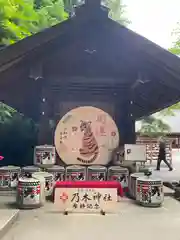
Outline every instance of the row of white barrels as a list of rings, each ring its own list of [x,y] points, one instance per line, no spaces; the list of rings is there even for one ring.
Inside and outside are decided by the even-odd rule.
[[[83,181],[87,180],[92,181],[103,181],[107,180],[114,181],[120,181],[123,187],[128,187],[128,181],[129,173],[127,168],[123,168],[118,166],[114,166],[107,168],[103,166],[94,166],[86,167],[78,165],[67,166],[65,169],[63,166],[55,165],[44,170],[49,173],[53,176],[53,181]],[[40,168],[36,166],[31,166],[23,167],[21,170],[20,167],[12,166],[7,166],[5,167],[1,167],[0,170],[0,188],[12,188],[17,186],[17,182],[19,177],[27,176],[25,177],[27,177],[33,173],[41,171],[41,168]]]
[[[20,208],[31,208],[38,207],[44,204],[46,196],[52,196],[53,189],[55,182],[51,173],[45,172],[36,172],[27,178],[28,177],[19,178],[17,190],[17,203]],[[149,176],[144,176],[143,173],[136,173],[131,175],[129,181],[129,190],[131,197],[137,201],[140,205],[151,207],[158,207],[162,205],[164,199],[163,190],[163,182],[159,179],[155,179]]]
[[[85,167],[77,166],[71,166],[64,168],[60,166],[54,166],[45,170],[48,172],[41,172],[36,166],[32,166],[28,167],[22,169],[22,176],[18,179],[17,193],[17,197],[16,201],[19,208],[32,208],[39,207],[43,205],[46,197],[51,196],[53,192],[53,188],[57,180],[58,181],[62,181],[66,178],[68,180],[72,181],[80,180],[82,181],[86,179],[88,173],[90,180],[97,180],[94,176],[94,174],[98,175],[103,175],[102,179],[97,179],[100,180],[106,180],[107,168],[101,166],[91,167],[87,169]],[[120,180],[119,177],[122,178],[123,174],[125,175],[125,183],[128,187],[128,173],[127,169],[123,168],[116,167],[114,168],[112,167],[108,169],[109,175],[109,179],[112,173],[114,173],[111,179],[115,181]]]
[[[65,178],[69,181],[81,180],[85,180],[86,178],[90,180],[106,180],[106,175],[108,180],[120,181],[124,188],[128,186],[131,197],[141,204],[147,206],[160,206],[163,201],[163,184],[162,180],[153,178],[149,176],[144,176],[144,173],[139,173],[131,174],[129,178],[128,174],[128,170],[117,166],[111,167],[108,169],[102,166],[92,166],[86,169],[85,167],[77,166],[69,166],[65,168],[61,166],[55,166],[46,169],[46,171],[42,172],[41,169],[35,166],[30,166],[22,168],[11,166],[8,166],[0,168],[0,182],[2,188],[6,188],[17,187],[17,201],[19,206],[38,206],[44,203],[46,196],[52,195],[53,189],[54,184],[58,181],[63,181]]]
[[[144,173],[135,173],[130,175],[128,187],[130,196],[140,204],[144,206],[154,207],[158,207],[161,206],[164,200],[163,186],[163,182],[161,179],[157,179],[153,177],[149,176],[144,176]]]

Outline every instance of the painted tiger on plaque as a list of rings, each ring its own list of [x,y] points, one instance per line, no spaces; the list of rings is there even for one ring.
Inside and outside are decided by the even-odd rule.
[[[94,162],[97,158],[99,153],[99,147],[93,132],[91,126],[91,122],[89,121],[82,121],[81,119],[80,129],[84,134],[82,140],[82,146],[79,150],[81,157],[78,157],[77,160],[81,162],[86,164],[90,164]],[[88,159],[89,158],[91,159]]]

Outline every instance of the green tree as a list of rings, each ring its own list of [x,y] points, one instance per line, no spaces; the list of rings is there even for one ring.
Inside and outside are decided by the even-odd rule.
[[[17,111],[7,105],[3,103],[0,103],[0,124],[1,124],[10,120]]]
[[[103,5],[109,8],[110,9],[109,13],[109,17],[113,19],[115,21],[120,22],[118,23],[125,25],[127,25],[131,22],[127,19],[126,14],[126,5],[122,4],[122,0],[102,0],[101,3]],[[65,8],[68,12],[74,12],[74,7],[75,7],[82,4],[84,2],[81,0],[64,0]]]
[[[64,10],[64,5],[63,0],[41,0],[41,6],[38,8],[34,1],[35,0],[0,0],[0,44],[4,44],[7,45],[12,44],[26,37],[36,33],[42,30],[58,23],[68,18],[68,14]]]
[[[109,17],[115,21],[123,25],[127,26],[130,22],[130,21],[126,16],[126,5],[122,4],[122,0],[104,0],[104,4],[110,9],[109,13]]]
[[[69,12],[73,12],[74,6],[78,5],[82,2],[79,0],[18,0],[0,0],[0,44],[4,44],[7,45],[12,44],[19,40],[36,33],[44,29],[54,25],[68,18],[68,13],[63,9],[65,9]],[[125,15],[125,6],[121,4],[121,0],[105,0],[105,5],[111,9],[109,14],[112,19],[122,24],[127,25],[129,22]]]
[[[148,116],[150,117],[145,117],[141,122],[141,127],[139,131],[141,136],[148,136],[152,138],[155,137],[165,136],[165,135],[171,131],[170,126],[167,124],[162,120],[153,116]]]
[[[176,28],[173,30],[172,35],[173,36],[175,37],[175,41],[174,41],[172,46],[169,50],[170,52],[178,56],[180,55],[180,24],[178,21]]]
[[[176,39],[173,44],[173,46],[168,50],[172,53],[178,56],[180,56],[180,23],[178,22],[176,27],[173,31],[172,34],[175,38]],[[174,111],[180,110],[180,102],[177,103],[166,109],[165,110],[163,113],[165,113],[167,115],[175,116]]]

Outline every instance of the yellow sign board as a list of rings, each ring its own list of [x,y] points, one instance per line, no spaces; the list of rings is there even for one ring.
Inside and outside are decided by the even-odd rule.
[[[117,210],[117,189],[115,188],[56,188],[55,191],[55,199],[54,203],[57,210],[61,212],[86,212],[84,213],[93,212],[102,212],[100,211],[109,212],[116,212]]]

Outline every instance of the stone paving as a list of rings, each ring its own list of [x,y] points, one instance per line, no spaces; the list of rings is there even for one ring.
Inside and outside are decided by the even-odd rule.
[[[7,233],[9,229],[12,225],[17,219],[18,218],[19,210],[13,209],[0,209],[0,239]]]
[[[176,240],[180,239],[179,231],[180,221],[180,203],[170,197],[165,197],[164,205],[160,208],[148,208],[140,207],[130,200],[125,198],[119,203],[119,207],[117,210],[117,214],[109,214],[102,216],[99,214],[70,214],[65,216],[57,212],[53,212],[53,203],[47,203],[46,206],[40,209],[21,211],[18,219],[9,231],[4,237],[3,240],[32,240],[41,239],[45,240],[54,239],[59,239],[70,240],[74,239],[83,240],[89,239],[98,240],[101,238],[105,240],[121,238],[128,239],[141,240],[160,239],[167,240],[171,239]]]
[[[117,214],[109,214],[105,216],[101,216],[100,214],[70,214],[67,216],[61,215],[63,214],[53,212],[53,203],[46,203],[45,207],[39,209],[33,210],[20,211],[19,217],[8,233],[4,236],[3,240],[29,240],[44,239],[42,240],[56,239],[73,240],[71,239],[86,240],[90,239],[97,240],[101,239],[105,240],[121,238],[137,240],[153,240],[167,239],[180,240],[179,228],[180,224],[180,203],[171,197],[165,197],[164,205],[160,208],[146,208],[138,206],[132,201],[125,198],[119,203],[119,207],[117,210]],[[173,166],[175,169],[173,172],[169,172],[167,167],[163,164],[160,172],[153,171],[153,176],[162,178],[165,181],[180,180],[180,152],[177,151],[173,153]],[[0,206],[3,206],[2,202],[4,201],[2,195],[0,198]],[[151,168],[155,168],[155,164],[153,164]]]
[[[174,170],[169,172],[168,169],[168,168],[162,161],[161,166],[161,170],[159,171],[155,171],[156,165],[156,161],[152,163],[153,175],[154,177],[158,177],[162,179],[165,182],[171,182],[175,180],[178,181],[180,180],[180,150],[173,150],[172,155],[172,162]]]

